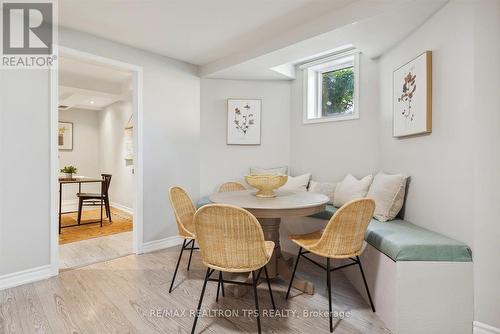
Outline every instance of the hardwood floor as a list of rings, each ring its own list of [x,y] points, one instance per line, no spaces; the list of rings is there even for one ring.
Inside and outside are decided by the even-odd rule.
[[[103,221],[103,227],[101,228],[99,223],[63,228],[59,237],[59,244],[61,245],[73,242],[120,233],[125,232],[132,231],[133,228],[132,215],[111,206],[112,220],[111,224],[105,217]],[[92,221],[96,221],[100,219],[100,209],[93,209],[91,210],[84,210],[82,213],[82,222]],[[62,226],[73,225],[77,223],[77,213],[62,214]]]
[[[6,290],[0,291],[0,333],[99,333],[190,333],[193,319],[188,312],[195,309],[200,293],[205,272],[198,253],[194,253],[190,272],[186,271],[187,255],[181,264],[178,274],[174,291],[169,295],[168,288],[180,247],[137,256],[132,255],[77,269],[62,272],[58,277]],[[276,304],[282,315],[294,311],[300,317],[262,317],[262,328],[264,333],[328,333],[328,314],[321,318],[302,316],[305,311],[328,311],[324,272],[304,261],[299,267],[297,274],[316,283],[316,294],[311,296],[292,291],[292,298],[285,300],[286,282],[277,279],[272,281]],[[340,272],[334,272],[333,276],[333,291],[334,311],[350,312],[350,316],[335,322],[335,334],[367,333],[389,333],[381,321]],[[244,311],[253,309],[254,301],[251,293],[236,299],[226,288],[226,296],[215,303],[216,283],[210,281],[205,296],[202,310],[215,310],[219,312],[238,311],[240,316],[225,314],[216,317],[204,316],[198,322],[197,333],[227,333],[256,332],[255,318],[242,316]],[[261,309],[270,309],[270,300],[265,284],[260,284],[259,291]]]
[[[59,267],[61,270],[65,270],[69,268],[75,268],[87,265],[110,260],[132,254],[133,250],[132,232],[125,232],[116,234],[65,244],[59,247]]]

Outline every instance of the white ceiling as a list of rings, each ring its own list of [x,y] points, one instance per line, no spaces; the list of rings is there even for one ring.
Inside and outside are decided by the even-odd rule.
[[[270,68],[282,65],[287,66],[305,58],[324,53],[350,43],[370,57],[377,58],[422,24],[450,0],[84,0],[59,0],[59,23],[63,26],[93,34],[100,37],[177,59],[200,66],[201,77],[235,79],[290,79],[290,77],[271,71]]]
[[[311,20],[318,16],[356,1],[357,0],[146,0],[59,0],[59,25],[93,34],[108,39],[198,65],[203,65],[244,49],[256,40],[284,32],[298,25]]]
[[[130,87],[132,79],[132,73],[124,71],[105,65],[90,62],[67,56],[61,54],[59,60],[59,100],[60,110],[66,110],[70,108],[75,108],[95,110],[101,110],[113,103],[129,99],[130,93]]]

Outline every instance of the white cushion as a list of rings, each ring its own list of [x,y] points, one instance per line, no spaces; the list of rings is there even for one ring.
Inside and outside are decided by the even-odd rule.
[[[384,222],[395,218],[403,206],[407,180],[407,176],[398,174],[394,175],[386,174],[381,172],[376,175],[370,188],[367,194],[367,197],[374,199],[376,204],[374,216],[377,220]]]
[[[334,193],[336,188],[337,183],[325,182],[319,182],[311,180],[309,186],[308,190],[309,192],[313,192],[323,194],[329,198],[330,200],[328,204],[333,204]]]
[[[286,166],[278,166],[280,167],[267,168],[255,167],[251,167],[250,170],[250,174],[258,175],[267,174],[274,174],[272,175],[279,174],[283,174],[287,175],[288,173],[288,167]]]
[[[310,172],[302,175],[294,177],[288,175],[288,179],[286,184],[280,188],[278,189],[282,190],[298,192],[303,192],[307,191],[307,187],[311,176]]]
[[[334,206],[339,207],[350,201],[355,199],[364,198],[368,191],[373,178],[371,174],[366,176],[360,180],[356,179],[355,177],[350,174],[348,174],[342,182],[338,183],[334,193],[334,197],[333,202]]]

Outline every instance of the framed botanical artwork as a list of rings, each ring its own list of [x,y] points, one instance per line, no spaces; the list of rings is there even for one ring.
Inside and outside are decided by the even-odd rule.
[[[431,133],[432,129],[432,51],[427,51],[402,66],[393,72],[393,137],[403,137],[416,135],[420,134]]]
[[[227,145],[260,145],[261,141],[261,109],[262,101],[259,99],[227,99]]]
[[[59,122],[58,127],[58,146],[59,150],[73,150],[73,123],[69,122]]]

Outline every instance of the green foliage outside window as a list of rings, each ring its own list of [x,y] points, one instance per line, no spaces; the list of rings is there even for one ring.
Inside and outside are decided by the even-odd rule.
[[[353,113],[354,79],[354,70],[352,66],[348,68],[346,68],[323,73],[322,78],[322,116],[332,116]]]

